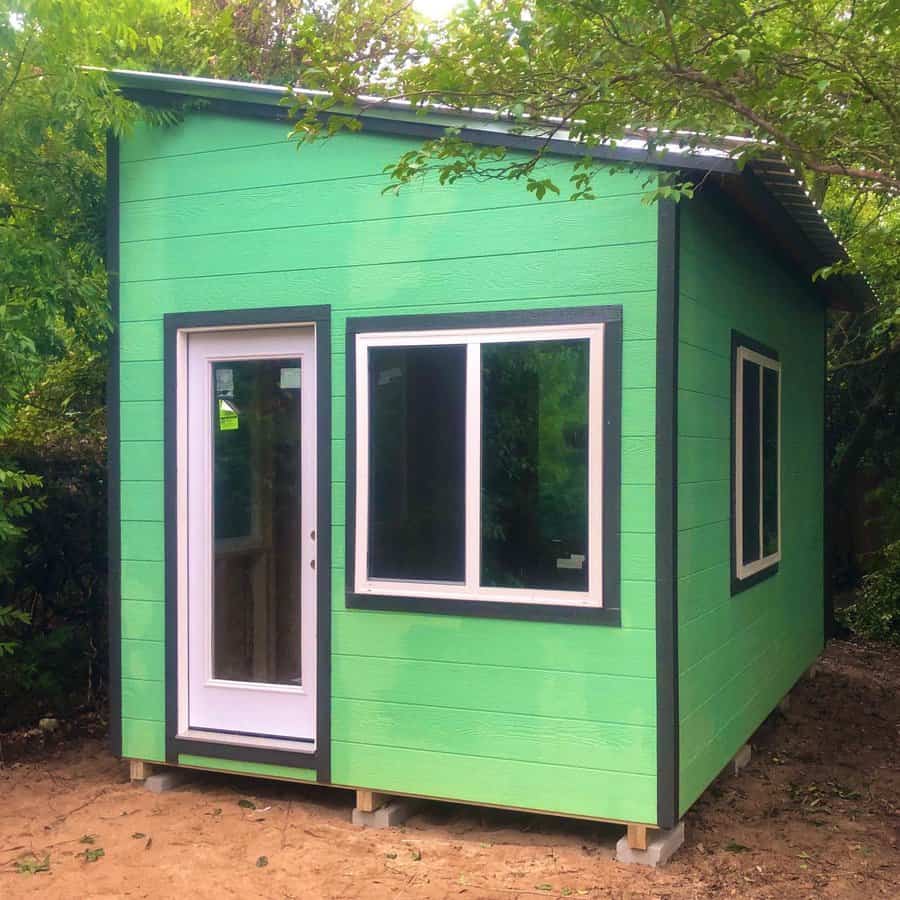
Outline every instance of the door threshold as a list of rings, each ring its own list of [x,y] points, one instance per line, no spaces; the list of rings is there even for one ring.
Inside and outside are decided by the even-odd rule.
[[[225,744],[239,748],[244,747],[248,748],[286,751],[302,755],[313,755],[316,750],[316,743],[314,739],[302,739],[270,737],[260,735],[226,731],[215,731],[203,729],[190,728],[177,733],[176,740],[205,743],[218,745]]]

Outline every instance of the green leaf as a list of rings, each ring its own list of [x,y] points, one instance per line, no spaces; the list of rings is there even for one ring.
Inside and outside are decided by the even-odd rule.
[[[15,862],[16,871],[20,874],[27,874],[32,875],[50,871],[50,857],[48,853],[41,860],[34,856],[29,856]]]
[[[730,841],[725,847],[726,851],[734,853],[740,853],[751,852],[751,848],[734,841]]]

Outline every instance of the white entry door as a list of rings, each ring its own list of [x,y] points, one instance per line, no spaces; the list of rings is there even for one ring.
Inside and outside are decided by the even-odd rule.
[[[180,685],[179,732],[187,736],[244,744],[307,746],[315,742],[316,658],[316,380],[314,328],[292,327],[188,331],[181,372],[185,382],[180,429],[184,452],[179,463],[186,467],[179,513],[187,518],[180,549],[185,558],[179,587],[180,677],[188,683]]]

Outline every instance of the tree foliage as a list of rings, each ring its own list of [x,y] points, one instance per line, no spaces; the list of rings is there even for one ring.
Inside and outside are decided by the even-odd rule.
[[[156,0],[15,0],[0,3],[0,266],[0,652],[9,657],[0,668],[0,693],[4,698],[4,716],[24,716],[37,703],[81,703],[99,684],[95,663],[105,658],[105,584],[104,383],[109,326],[106,270],[104,264],[106,131],[126,131],[139,115],[147,115],[117,93],[103,75],[81,67],[115,65],[134,68],[181,68],[215,74],[208,48],[221,22],[191,18],[186,3]]]
[[[447,22],[422,27],[414,40],[398,33],[383,54],[390,66],[357,65],[363,44],[353,53],[302,39],[308,67],[296,77],[328,92],[300,114],[295,130],[300,140],[312,140],[354,120],[320,119],[322,111],[340,111],[361,94],[458,109],[489,108],[515,128],[547,140],[563,133],[589,148],[600,142],[639,138],[651,153],[665,146],[719,148],[743,165],[765,153],[786,157],[852,256],[850,264],[836,259],[816,276],[829,278],[857,267],[865,272],[878,297],[865,311],[835,315],[829,335],[828,439],[832,484],[832,555],[843,578],[850,581],[880,556],[860,547],[850,525],[868,518],[885,541],[900,536],[900,494],[897,404],[900,392],[900,6],[894,0],[483,0],[459,6]],[[529,159],[507,159],[502,150],[467,145],[450,129],[444,136],[405,153],[390,170],[397,188],[434,169],[444,183],[467,177],[519,179],[538,196],[564,191],[570,198],[590,198],[593,169],[589,161],[576,168],[568,185],[556,184],[539,169],[540,150]],[[690,198],[696,186],[675,176],[648,193],[648,198]],[[863,510],[858,516],[846,516],[847,507]],[[868,501],[860,496],[876,483]]]
[[[139,9],[139,3],[99,4],[48,2],[0,4],[0,132],[4,136],[0,151],[0,436],[5,438],[14,431],[15,418],[29,402],[30,391],[47,366],[75,348],[97,353],[104,344],[108,330],[106,310],[106,275],[103,263],[104,181],[103,138],[107,127],[122,129],[130,118],[130,105],[117,96],[103,80],[85,77],[78,65],[95,63],[107,56],[133,60],[160,40],[142,36],[126,22]],[[8,476],[0,481],[0,504],[4,509],[0,547],[17,535],[13,521],[27,509],[11,503],[11,496],[36,485],[12,478],[0,455],[0,470]]]
[[[32,630],[40,639],[21,648],[22,670],[5,681],[35,695],[62,697],[69,688],[41,671],[42,655],[52,654],[74,672],[85,658],[88,668],[75,679],[90,693],[103,662],[102,546],[104,431],[103,384],[109,328],[104,259],[104,146],[106,131],[126,132],[139,116],[172,122],[179,112],[142,110],[117,93],[103,73],[82,68],[111,66],[270,82],[327,91],[293,106],[300,143],[361,124],[354,115],[325,116],[362,97],[405,99],[417,106],[489,107],[515,128],[548,139],[563,131],[586,147],[635,135],[652,151],[665,144],[718,146],[743,164],[764,152],[785,155],[877,291],[878,301],[861,313],[837,315],[829,334],[828,436],[833,478],[833,554],[848,583],[886,555],[870,552],[900,537],[900,448],[897,403],[900,392],[900,234],[898,150],[900,143],[900,6],[892,0],[472,0],[443,22],[428,21],[406,0],[0,0],[0,424],[0,645],[5,653]],[[591,199],[594,169],[586,159],[567,184],[557,184],[540,165],[542,156],[507,158],[501,149],[467,146],[451,128],[441,140],[424,143],[397,160],[391,171],[396,189],[432,169],[446,182],[468,177],[518,179],[538,196],[559,192],[581,200]],[[875,486],[861,518],[879,521],[879,539],[871,546],[855,546],[844,512]],[[676,177],[647,194],[689,201],[694,185]]]

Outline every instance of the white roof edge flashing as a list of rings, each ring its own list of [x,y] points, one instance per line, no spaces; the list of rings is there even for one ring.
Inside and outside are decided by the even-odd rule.
[[[158,90],[208,98],[280,106],[292,94],[298,99],[327,97],[329,92],[295,87],[194,76],[83,66],[84,71],[104,71],[123,87],[144,90]],[[537,127],[530,130],[492,110],[477,108],[461,110],[438,104],[419,107],[406,100],[385,100],[372,96],[361,95],[354,107],[339,106],[329,111],[338,114],[414,122],[426,122],[437,125],[466,127],[477,131],[540,138],[546,133]],[[726,150],[710,147],[692,147],[686,144],[667,143],[656,148],[659,154],[669,154],[695,160],[715,160],[719,169],[722,162],[731,162],[731,156]],[[602,141],[601,146],[647,152],[647,140],[637,134],[612,141]],[[554,140],[580,146],[587,152],[590,148],[570,136],[568,131],[562,130],[554,135]],[[648,162],[653,163],[652,152],[648,156]]]

